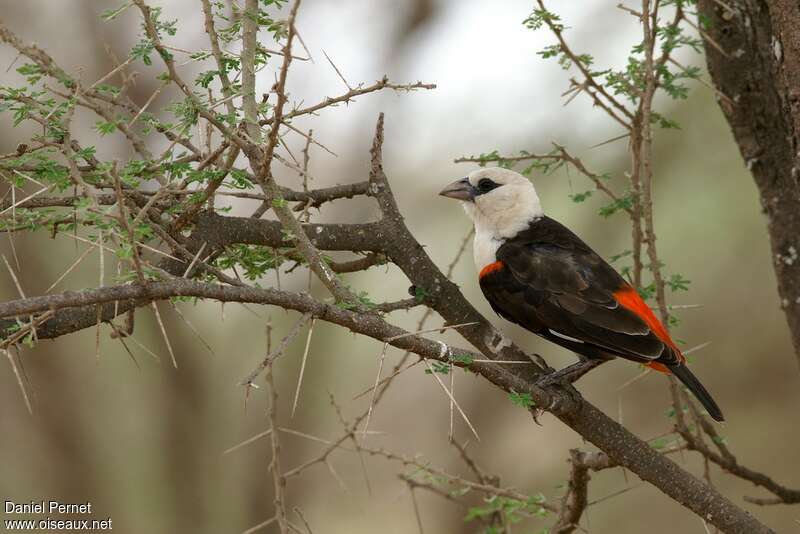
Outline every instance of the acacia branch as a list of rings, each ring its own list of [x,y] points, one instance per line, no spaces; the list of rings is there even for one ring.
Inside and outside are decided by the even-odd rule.
[[[357,299],[348,288],[344,286],[326,262],[324,262],[318,250],[304,232],[300,223],[289,208],[282,201],[279,188],[273,176],[272,165],[279,139],[279,130],[283,120],[283,110],[287,101],[286,86],[289,68],[292,60],[292,44],[296,34],[295,21],[301,0],[295,0],[287,20],[288,32],[283,50],[283,61],[281,65],[278,79],[274,89],[277,99],[273,109],[273,120],[267,137],[266,146],[262,152],[261,147],[249,146],[244,150],[256,175],[257,180],[282,226],[291,236],[298,251],[306,260],[310,268],[318,278],[339,302],[358,303]]]
[[[607,92],[603,86],[595,81],[593,73],[588,69],[583,60],[576,55],[569,46],[563,36],[562,27],[557,24],[549,17],[545,17],[544,21],[558,40],[560,49],[580,71],[584,78],[583,85],[592,89],[592,91],[587,91],[597,106],[602,107],[607,114],[625,128],[630,129],[630,122],[634,116],[628,109],[615,98]],[[547,11],[545,6],[542,0],[536,0],[541,10]]]
[[[261,130],[257,123],[258,108],[256,102],[255,88],[256,84],[256,56],[259,10],[259,0],[246,0],[244,12],[240,14],[242,23],[242,49],[240,58],[241,62],[242,94],[242,108],[244,116],[244,126],[251,141],[259,144],[261,140]]]
[[[229,78],[220,46],[218,34],[215,27],[214,16],[210,0],[201,0],[204,15],[205,25],[205,30],[210,39],[211,48],[217,67],[217,73],[221,83],[222,93],[225,100],[226,108],[230,116],[235,116],[236,110],[233,101],[233,92],[231,82]]]
[[[570,534],[576,529],[588,503],[588,484],[590,479],[588,466],[583,460],[585,453],[577,449],[570,449],[570,456],[571,470],[566,492],[562,499],[558,520],[549,531],[555,534]]]
[[[755,485],[761,487],[774,494],[774,498],[766,499],[749,497],[745,496],[745,500],[758,504],[793,504],[800,503],[800,490],[794,490],[786,487],[774,481],[771,477],[739,464],[737,459],[724,444],[721,438],[713,428],[704,427],[703,431],[708,433],[720,452],[718,453],[712,450],[703,439],[691,432],[687,425],[678,425],[676,429],[686,442],[686,448],[697,452],[727,472],[742,479],[749,481]],[[711,426],[705,418],[699,418],[702,423]]]
[[[418,82],[406,84],[400,84],[392,83],[386,75],[382,79],[368,86],[361,85],[341,95],[334,97],[329,97],[314,105],[296,109],[285,114],[282,120],[287,121],[300,116],[313,114],[325,108],[334,106],[340,103],[350,103],[355,97],[387,89],[398,91],[411,91],[421,89],[431,90],[437,88],[436,84]],[[260,121],[261,126],[269,125],[274,122],[274,118],[268,118]]]
[[[143,16],[145,32],[167,68],[169,77],[192,103],[199,114],[216,127],[227,140],[236,144],[244,151],[249,145],[243,138],[220,121],[215,114],[208,110],[199,100],[190,87],[182,78],[178,72],[171,54],[165,47],[162,42],[152,17],[151,8],[142,0],[132,0],[139,9]]]
[[[280,196],[286,201],[299,203],[293,207],[293,211],[302,211],[306,208],[318,208],[326,203],[342,199],[349,199],[367,194],[368,182],[359,182],[303,191],[297,191],[284,187],[280,187]],[[14,207],[30,209],[57,207],[72,207],[86,196],[82,195],[54,196],[36,196],[16,203]],[[157,191],[136,191],[137,195],[146,196],[162,195],[152,206],[164,209],[172,206],[172,201],[168,197],[172,196],[183,197],[198,194],[196,190],[183,190],[164,188]],[[201,194],[203,199],[212,196],[221,196],[253,200],[265,201],[266,197],[262,194],[234,191],[218,191],[219,185],[215,180],[211,189],[205,189]],[[98,193],[96,198],[98,205],[114,205],[118,199],[115,194]],[[6,210],[14,204],[10,198],[6,198],[0,204],[0,210]],[[23,166],[8,169],[33,172],[41,169],[35,167]],[[83,174],[92,170],[78,167],[79,171]],[[193,213],[187,219],[194,217],[197,213]],[[227,161],[223,168],[227,168]],[[105,187],[103,183],[98,187]]]

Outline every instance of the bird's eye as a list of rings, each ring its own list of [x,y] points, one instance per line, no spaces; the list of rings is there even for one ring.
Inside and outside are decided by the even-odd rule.
[[[488,178],[484,178],[478,181],[478,189],[483,193],[489,192],[500,185]]]

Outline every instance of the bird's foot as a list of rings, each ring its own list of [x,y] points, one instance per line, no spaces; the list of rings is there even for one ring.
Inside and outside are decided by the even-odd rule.
[[[588,372],[606,361],[602,359],[586,359],[554,372],[543,375],[536,381],[537,386],[544,389],[552,387],[556,387],[565,391],[570,397],[572,401],[578,403],[581,399],[581,395],[572,384]]]
[[[560,378],[550,379],[550,377],[553,373],[551,375],[547,375],[536,381],[537,386],[543,389],[556,389],[564,392],[573,403],[577,403],[581,399],[581,395],[572,383],[562,377]],[[557,403],[557,397],[553,400]]]

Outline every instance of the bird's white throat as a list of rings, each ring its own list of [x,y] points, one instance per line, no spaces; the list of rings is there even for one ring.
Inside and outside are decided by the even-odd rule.
[[[506,239],[499,239],[490,233],[485,231],[480,231],[476,229],[473,241],[473,252],[474,262],[478,272],[484,267],[496,261],[496,252]]]
[[[478,270],[496,261],[496,252],[506,239],[515,237],[518,233],[528,228],[531,223],[544,216],[539,199],[533,187],[529,186],[525,188],[518,188],[514,193],[518,196],[512,201],[508,198],[497,199],[493,198],[491,203],[479,201],[491,199],[478,199],[478,202],[463,202],[464,209],[474,223],[475,233],[473,244],[473,253],[475,264]]]

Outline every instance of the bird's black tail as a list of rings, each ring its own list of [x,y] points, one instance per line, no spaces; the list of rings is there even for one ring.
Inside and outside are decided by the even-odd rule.
[[[720,422],[724,421],[723,415],[719,407],[705,388],[693,373],[689,369],[686,365],[682,364],[674,366],[668,366],[670,371],[691,391],[704,407],[713,419]]]

